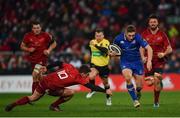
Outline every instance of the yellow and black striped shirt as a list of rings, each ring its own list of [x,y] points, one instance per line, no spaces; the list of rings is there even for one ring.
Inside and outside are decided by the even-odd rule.
[[[105,66],[109,64],[109,55],[106,55],[103,53],[98,49],[94,46],[93,45],[89,45],[89,46],[91,50],[91,63],[97,66]],[[103,39],[103,40],[99,42],[98,43],[96,39],[92,39],[94,40],[90,40],[92,41],[98,46],[107,48],[108,50],[108,46],[110,45],[110,43],[107,39]]]

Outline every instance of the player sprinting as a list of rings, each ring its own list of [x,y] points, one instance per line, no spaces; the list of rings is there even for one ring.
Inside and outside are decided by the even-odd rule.
[[[31,96],[27,96],[23,97],[12,103],[6,106],[5,111],[9,112],[10,111],[15,107],[20,105],[24,105],[30,102],[36,101],[40,99],[45,93],[46,92],[50,92],[50,95],[57,96],[59,96],[59,99],[58,99],[53,103],[49,106],[50,110],[57,111],[61,111],[61,108],[60,110],[59,105],[71,99],[74,94],[74,90],[66,88],[65,87],[78,84],[84,85],[85,87],[89,88],[94,91],[104,92],[105,93],[109,95],[111,95],[112,94],[110,89],[104,89],[98,86],[96,86],[90,83],[89,84],[87,79],[86,79],[89,74],[90,70],[88,66],[83,65],[78,71],[73,65],[60,62],[57,62],[52,65],[53,66],[59,66],[59,68],[55,71],[46,75],[47,76],[42,76],[42,72],[46,72],[47,70],[45,66],[40,67],[36,67],[34,71],[35,71],[36,75],[38,75],[37,78],[41,80],[40,81],[36,88],[34,92]]]
[[[102,29],[96,29],[95,34],[95,39],[92,39],[89,44],[89,46],[91,50],[91,71],[89,75],[90,81],[90,83],[95,84],[95,79],[97,75],[99,75],[103,82],[105,90],[110,88],[110,86],[108,82],[109,70],[108,66],[109,62],[108,48],[109,44],[110,44],[108,40],[104,38],[104,33]],[[106,105],[110,106],[111,104],[112,106],[111,97],[109,95],[106,95]],[[95,91],[90,91],[86,96],[86,98],[91,98]]]
[[[163,87],[162,82],[162,75],[161,75],[163,71],[164,66],[166,61],[165,61],[166,56],[172,52],[172,49],[169,42],[167,35],[161,30],[160,31],[158,24],[159,26],[158,18],[156,15],[152,14],[148,19],[148,27],[147,29],[143,31],[142,36],[149,44],[152,47],[153,51],[152,65],[152,69],[153,70],[149,71],[146,69],[145,77],[146,76],[145,80],[147,84],[147,85],[151,86],[154,85],[154,107],[159,107],[159,99],[160,93]],[[146,55],[142,54],[142,57],[145,63],[146,63]],[[143,49],[142,51],[144,52]]]
[[[140,51],[139,51],[141,46],[142,47],[146,49],[148,53],[147,67],[149,71],[150,70],[151,70],[152,49],[145,40],[144,41],[140,35],[141,34],[136,33],[136,29],[135,26],[131,25],[129,25],[125,28],[125,32],[120,33],[119,35],[115,37],[114,42],[114,44],[118,45],[121,48],[122,52],[120,59],[120,66],[123,75],[126,80],[127,85],[127,89],[133,101],[134,105],[134,107],[139,107],[140,105],[139,101],[138,100],[141,94],[142,85],[142,81],[144,72],[143,65],[141,58]],[[136,88],[134,86],[132,82],[132,79],[135,78]],[[115,53],[111,52],[110,51],[110,55],[115,55]]]
[[[51,52],[56,46],[56,42],[53,37],[49,33],[45,32],[43,32],[41,27],[40,22],[36,21],[33,21],[31,25],[32,25],[32,31],[25,34],[22,42],[20,47],[21,47],[22,50],[27,52],[30,54],[27,57],[29,62],[31,63],[32,70],[33,70],[35,65],[37,64],[46,65],[47,63],[48,56]],[[38,84],[38,79],[37,81],[35,73],[32,73],[33,79],[32,89],[32,93],[33,93],[35,89]]]

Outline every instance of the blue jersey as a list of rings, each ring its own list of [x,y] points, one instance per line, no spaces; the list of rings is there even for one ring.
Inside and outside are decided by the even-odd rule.
[[[139,61],[137,60],[141,61],[140,50],[139,52],[140,47],[145,47],[149,44],[144,40],[143,40],[141,36],[139,35],[141,34],[136,33],[134,39],[132,41],[128,41],[125,36],[125,33],[124,32],[115,37],[114,42],[114,44],[118,45],[122,50],[121,60],[124,61],[122,60],[130,62]]]

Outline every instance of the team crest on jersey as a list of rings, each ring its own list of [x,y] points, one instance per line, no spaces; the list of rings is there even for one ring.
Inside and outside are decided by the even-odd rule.
[[[161,40],[162,38],[163,37],[158,37],[157,40]]]
[[[124,41],[120,41],[121,44],[124,44]]]

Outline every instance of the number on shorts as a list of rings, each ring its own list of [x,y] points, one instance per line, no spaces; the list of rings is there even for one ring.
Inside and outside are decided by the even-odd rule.
[[[64,71],[66,70],[64,70],[57,72],[57,73],[60,79],[64,79],[68,78],[68,74]]]

